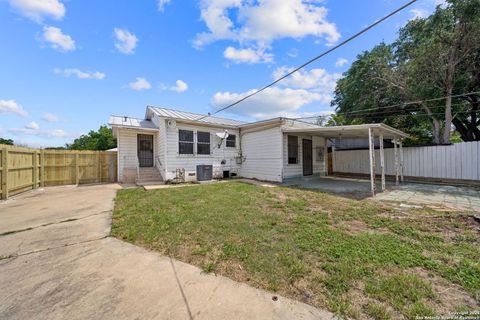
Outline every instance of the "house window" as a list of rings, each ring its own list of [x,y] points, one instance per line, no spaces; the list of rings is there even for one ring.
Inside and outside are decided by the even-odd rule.
[[[297,164],[298,162],[298,137],[296,136],[290,136],[289,134],[288,139],[288,164]]]
[[[193,131],[187,130],[180,130],[178,131],[179,135],[179,154],[192,154],[193,156],[194,144],[194,136]]]
[[[226,147],[228,147],[235,148],[236,146],[236,135],[228,135],[227,139],[226,140]]]
[[[210,153],[210,133],[208,132],[202,132],[198,131],[197,134],[197,154],[205,155],[209,155]]]

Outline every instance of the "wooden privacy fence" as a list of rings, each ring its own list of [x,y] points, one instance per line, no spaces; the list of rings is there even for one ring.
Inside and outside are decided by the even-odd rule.
[[[403,147],[404,159],[404,167],[403,172],[405,177],[433,179],[434,180],[469,181],[477,183],[480,181],[480,141],[473,142],[465,142],[448,145],[416,147]],[[365,174],[369,173],[369,165],[368,150],[336,150],[334,157],[334,171],[340,173],[344,173]],[[394,175],[394,149],[385,149],[385,169],[387,175]],[[380,174],[380,165],[376,162],[376,173]],[[375,156],[378,160],[379,151],[375,149]]]
[[[93,183],[98,183],[113,182],[117,181],[117,152],[95,151],[42,150],[19,147],[15,147],[4,145],[0,145],[0,172],[1,198],[6,199],[11,195],[17,194],[22,192],[40,187],[47,186]]]

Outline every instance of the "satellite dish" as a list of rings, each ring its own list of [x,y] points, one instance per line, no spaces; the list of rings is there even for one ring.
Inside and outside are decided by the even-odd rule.
[[[223,130],[225,131],[220,133],[217,132],[216,134],[219,139],[220,137],[220,143],[218,144],[218,148],[221,148],[221,146],[223,142],[223,140],[225,140],[229,135],[227,130]]]
[[[218,132],[216,133],[217,137],[218,137],[223,140],[224,139],[226,139],[229,135],[227,130],[223,131],[225,132],[218,133]]]

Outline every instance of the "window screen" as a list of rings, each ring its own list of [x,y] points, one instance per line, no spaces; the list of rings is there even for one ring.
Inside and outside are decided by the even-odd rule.
[[[208,155],[210,154],[210,133],[208,132],[199,132],[201,131],[197,132],[197,154]]]
[[[289,134],[288,139],[288,164],[297,164],[298,162],[298,137],[296,136],[290,136]]]
[[[180,130],[178,131],[179,135],[179,154],[193,154],[193,153],[194,147],[193,149],[194,142],[194,138],[193,131],[187,130]]]
[[[230,147],[235,148],[236,146],[236,135],[229,135],[226,140],[226,147]]]

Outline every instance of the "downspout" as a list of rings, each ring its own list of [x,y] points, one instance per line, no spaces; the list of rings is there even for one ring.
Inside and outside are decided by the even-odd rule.
[[[243,159],[242,142],[242,128],[239,127],[238,129],[239,131],[239,142],[238,140],[239,146],[239,154],[240,160],[239,170],[239,174],[240,178],[242,175]]]

